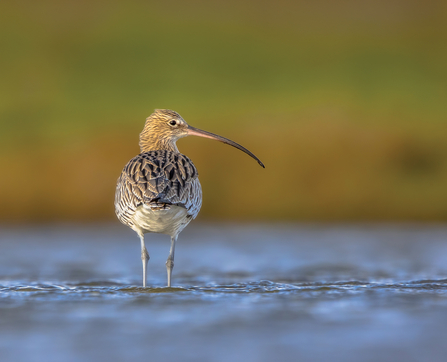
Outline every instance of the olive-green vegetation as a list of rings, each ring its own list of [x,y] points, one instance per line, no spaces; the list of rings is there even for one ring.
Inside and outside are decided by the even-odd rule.
[[[138,152],[138,136],[146,118],[156,107],[177,110],[190,124],[233,139],[253,151],[266,165],[265,171],[243,153],[213,141],[191,137],[178,141],[179,148],[196,163],[205,194],[201,218],[256,220],[447,220],[447,3],[443,1],[388,0],[240,1],[33,1],[1,1],[0,6],[0,160],[3,172],[0,178],[0,216],[3,221],[112,220],[115,182],[124,164]]]

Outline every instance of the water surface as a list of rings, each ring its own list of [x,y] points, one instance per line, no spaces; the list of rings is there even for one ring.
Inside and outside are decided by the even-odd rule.
[[[135,361],[274,361],[279,360],[330,361],[446,361],[447,352],[447,226],[382,225],[354,226],[308,225],[273,225],[195,224],[189,226],[181,235],[177,246],[172,288],[166,288],[165,262],[169,251],[169,238],[161,235],[147,235],[147,247],[150,254],[148,288],[141,288],[141,263],[138,237],[122,225],[68,226],[24,228],[2,227],[0,237],[0,361]]]

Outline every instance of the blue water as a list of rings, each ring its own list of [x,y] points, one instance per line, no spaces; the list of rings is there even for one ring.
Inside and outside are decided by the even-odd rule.
[[[194,223],[181,234],[177,247],[172,288],[166,288],[165,262],[169,252],[169,238],[161,235],[147,235],[147,247],[151,257],[148,270],[148,288],[141,288],[141,264],[139,240],[133,232],[118,224],[49,226],[28,228],[3,226],[0,230],[0,361],[278,361],[447,361],[447,227],[442,225],[272,225],[206,224]]]

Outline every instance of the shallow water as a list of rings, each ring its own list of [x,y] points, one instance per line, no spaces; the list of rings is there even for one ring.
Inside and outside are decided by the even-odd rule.
[[[197,223],[189,226],[181,235],[177,246],[172,288],[166,288],[165,261],[169,251],[169,238],[161,235],[147,235],[147,246],[150,254],[148,288],[141,288],[141,266],[139,241],[135,234],[121,225],[38,227],[24,229],[2,227],[0,238],[0,361],[7,361],[222,361],[274,361],[278,360],[323,361],[446,361],[447,355],[447,226],[383,225],[349,226],[307,225],[245,225],[226,224],[206,225]]]

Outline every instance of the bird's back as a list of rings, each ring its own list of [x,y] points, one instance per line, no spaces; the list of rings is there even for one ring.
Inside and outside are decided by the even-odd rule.
[[[157,229],[157,220],[167,219],[167,215],[184,215],[180,221],[182,228],[188,224],[190,220],[196,217],[200,209],[202,201],[202,193],[197,171],[191,160],[181,153],[165,150],[156,150],[142,153],[130,160],[124,168],[118,180],[115,197],[115,211],[118,218],[121,222],[138,232],[164,232]],[[154,224],[152,230],[147,228],[147,222]]]

